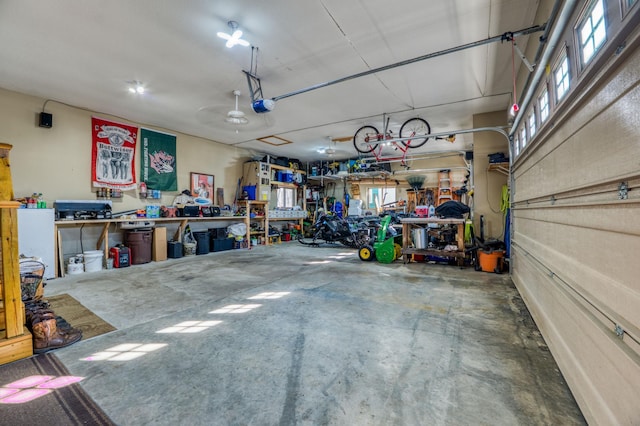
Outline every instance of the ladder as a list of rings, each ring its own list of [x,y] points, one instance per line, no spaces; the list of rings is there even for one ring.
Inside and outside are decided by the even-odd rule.
[[[438,206],[445,202],[453,199],[452,195],[451,178],[449,169],[444,169],[439,171],[438,181],[438,185],[437,204]]]

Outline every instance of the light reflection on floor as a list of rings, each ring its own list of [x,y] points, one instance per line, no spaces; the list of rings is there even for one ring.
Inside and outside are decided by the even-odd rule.
[[[154,343],[150,344],[134,343],[124,343],[102,351],[94,353],[87,357],[79,359],[82,361],[129,361],[135,359],[169,345],[166,343]],[[190,320],[156,331],[157,334],[169,334],[176,333],[185,334],[202,332],[223,322],[219,320],[210,320],[204,321]],[[236,314],[249,312],[262,306],[261,304],[231,304],[209,312],[209,314]],[[248,297],[249,300],[257,300],[278,299],[290,294],[287,290],[280,292],[263,292],[253,296]]]
[[[263,305],[260,304],[236,304],[232,305],[228,305],[222,308],[209,312],[211,314],[215,314],[238,313],[246,313]]]
[[[222,321],[185,321],[170,327],[160,330],[155,333],[195,333],[203,331],[218,324],[222,323]]]
[[[128,361],[142,356],[169,345],[165,343],[146,344],[136,343],[131,343],[129,344],[121,344],[100,352],[95,353],[85,358],[79,359],[82,361],[101,361],[105,360],[112,361]]]
[[[264,292],[257,295],[250,297],[246,298],[250,300],[271,299],[277,299],[287,295],[291,293],[289,292]]]
[[[65,376],[33,375],[18,380],[0,387],[0,404],[19,404],[28,402],[53,392],[53,390],[68,386],[81,381],[85,377],[73,376]]]
[[[357,252],[341,252],[337,253],[325,256],[325,260],[318,260],[306,262],[304,263],[308,265],[326,264],[331,263],[336,260],[341,260],[346,258],[355,256]]]

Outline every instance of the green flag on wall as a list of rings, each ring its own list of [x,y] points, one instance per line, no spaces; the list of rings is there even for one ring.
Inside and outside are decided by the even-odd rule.
[[[177,191],[178,187],[177,182],[176,157],[176,136],[143,128],[142,127],[140,141],[142,142],[141,157],[141,181],[145,182],[148,188],[157,190],[168,191]]]

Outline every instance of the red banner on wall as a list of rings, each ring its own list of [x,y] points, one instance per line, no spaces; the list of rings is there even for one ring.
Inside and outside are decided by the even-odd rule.
[[[100,187],[127,190],[136,189],[135,155],[138,127],[109,121],[98,118],[92,116],[92,182],[94,187]]]

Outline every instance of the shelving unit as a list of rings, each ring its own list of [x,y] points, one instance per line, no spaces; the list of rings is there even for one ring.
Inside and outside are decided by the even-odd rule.
[[[266,205],[266,202],[250,201],[249,208],[246,215],[240,216],[194,217],[155,218],[151,219],[145,218],[126,219],[126,218],[102,219],[76,220],[59,220],[54,222],[55,228],[55,276],[64,277],[65,273],[63,267],[64,263],[62,247],[63,243],[61,229],[91,226],[98,226],[102,228],[100,235],[97,240],[95,246],[95,250],[102,250],[106,259],[109,255],[109,249],[110,245],[109,240],[110,228],[112,224],[143,222],[148,222],[152,221],[156,226],[165,224],[178,223],[177,229],[172,240],[180,240],[183,233],[188,223],[208,222],[215,223],[244,222],[247,227],[247,233],[246,238],[250,243],[250,225],[252,221],[261,220],[266,220],[265,216],[250,217],[250,213],[251,207],[259,205]],[[237,203],[246,203],[246,201],[240,201]],[[268,228],[268,221],[264,227]]]
[[[300,204],[297,200],[301,201],[301,210],[306,213],[306,186],[303,182],[306,175],[305,171],[279,165],[256,161],[245,163],[243,178],[246,185],[251,186],[256,185],[256,196],[257,200],[244,200],[249,201],[255,205],[255,201],[265,202],[265,216],[264,220],[265,236],[267,243],[269,242],[268,233],[269,223],[279,221],[298,222],[302,228],[304,218],[300,217],[294,217],[287,215],[280,217],[274,215],[270,215],[268,211],[274,211],[277,207],[277,196],[273,195],[276,190],[282,188],[294,190],[296,202],[293,204]],[[286,178],[286,180],[278,179],[278,174],[287,176],[291,173],[291,178]]]
[[[489,165],[487,169],[489,171],[494,171],[505,175],[508,176],[510,167],[508,162],[504,162],[500,163],[489,163]]]
[[[248,247],[251,248],[251,236],[260,236],[264,237],[265,244],[268,244],[269,240],[268,235],[269,222],[268,213],[268,201],[246,200],[239,200],[238,203],[240,207],[244,207],[246,210],[245,216],[244,214],[247,235],[246,236]],[[258,222],[262,224],[263,230],[259,232],[251,231],[251,222]],[[262,211],[262,215],[257,213],[258,209]],[[254,217],[250,217],[253,213]]]

